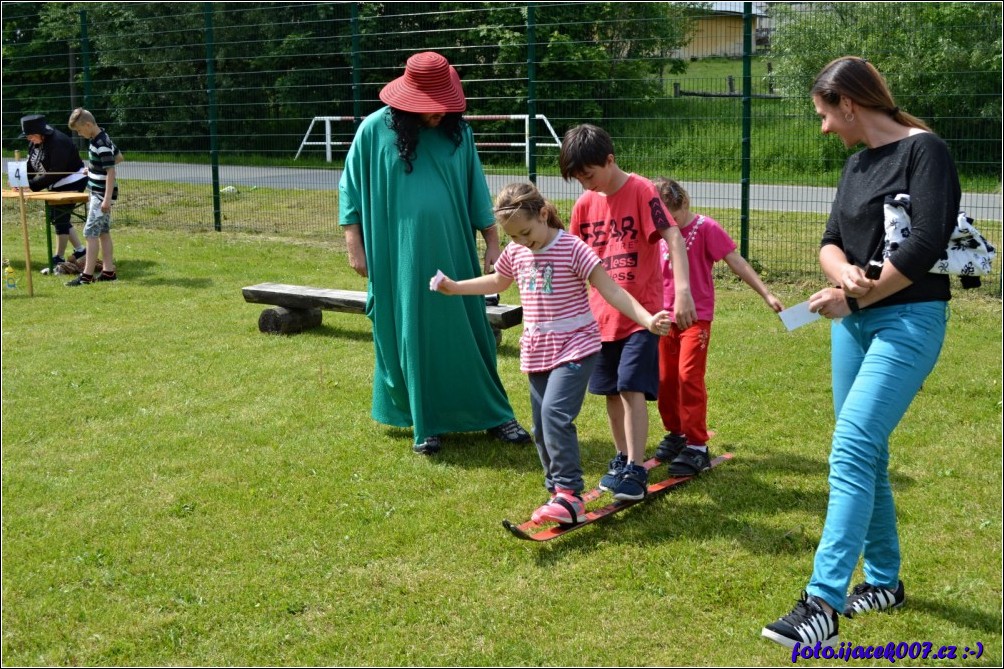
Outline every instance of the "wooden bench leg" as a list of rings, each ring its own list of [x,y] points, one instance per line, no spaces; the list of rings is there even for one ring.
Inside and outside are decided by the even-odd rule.
[[[503,336],[503,332],[501,329],[492,327],[492,329],[494,336],[497,349],[501,346]]]
[[[272,307],[262,311],[258,322],[259,330],[264,333],[283,334],[294,334],[322,325],[322,312],[320,308],[302,309],[289,309],[282,307]]]

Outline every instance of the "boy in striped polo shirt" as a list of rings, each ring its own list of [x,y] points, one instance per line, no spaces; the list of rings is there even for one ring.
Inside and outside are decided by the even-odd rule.
[[[66,283],[67,287],[90,284],[96,281],[117,281],[110,230],[112,204],[117,198],[118,192],[115,165],[122,160],[121,153],[104,130],[98,126],[93,115],[83,108],[76,108],[71,115],[68,124],[70,129],[89,140],[88,181],[90,196],[87,219],[84,229],[87,251],[84,271],[75,279]],[[98,277],[93,277],[100,248],[104,269]]]

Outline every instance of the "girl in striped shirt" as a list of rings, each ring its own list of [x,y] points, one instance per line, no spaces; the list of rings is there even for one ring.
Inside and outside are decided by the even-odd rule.
[[[519,287],[525,327],[520,342],[521,370],[529,376],[535,441],[545,474],[545,485],[552,497],[532,514],[534,522],[551,521],[565,524],[578,522],[585,512],[581,493],[584,487],[575,420],[580,410],[601,343],[598,325],[589,308],[589,286],[593,285],[608,303],[653,333],[664,336],[670,327],[670,314],[664,310],[653,316],[607,274],[595,252],[578,237],[566,233],[553,205],[546,201],[533,184],[516,182],[505,187],[496,198],[496,220],[511,239],[495,265],[495,273],[459,282],[437,274],[429,288],[448,295],[472,295],[500,293],[516,282]]]

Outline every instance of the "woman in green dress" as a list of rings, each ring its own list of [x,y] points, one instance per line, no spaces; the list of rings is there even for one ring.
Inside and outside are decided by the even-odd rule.
[[[425,52],[409,57],[404,75],[384,86],[379,97],[387,106],[364,118],[350,147],[339,186],[339,218],[345,232],[350,266],[368,280],[367,316],[372,320],[375,351],[372,417],[381,424],[414,428],[415,453],[437,453],[443,433],[485,430],[509,443],[529,443],[529,434],[518,424],[496,369],[496,345],[481,296],[453,298],[428,290],[428,278],[439,270],[459,280],[490,271],[500,252],[491,199],[469,125],[460,117],[467,104],[457,71],[440,54]],[[483,266],[479,260],[474,232],[482,234],[487,248]]]

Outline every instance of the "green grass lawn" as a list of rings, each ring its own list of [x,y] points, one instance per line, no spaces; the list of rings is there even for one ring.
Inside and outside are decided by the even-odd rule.
[[[1,250],[17,270],[18,288],[2,293],[2,384],[3,664],[8,665],[788,665],[791,653],[758,637],[762,625],[789,611],[808,578],[827,503],[827,455],[832,424],[827,326],[818,322],[789,334],[751,290],[722,276],[708,374],[713,452],[732,451],[736,459],[684,488],[545,545],[518,542],[501,527],[502,518],[524,520],[544,496],[534,448],[505,446],[482,434],[450,435],[434,459],[411,454],[411,432],[377,425],[369,417],[373,356],[369,322],[363,316],[325,313],[322,328],[292,337],[262,335],[255,326],[261,307],[243,302],[240,287],[265,280],[363,290],[364,282],[350,271],[338,240],[277,240],[265,235],[178,232],[125,224],[113,231],[121,281],[69,289],[61,279],[34,274],[34,298],[27,295],[19,224],[5,207]],[[985,295],[957,296],[942,358],[892,440],[891,472],[899,513],[908,603],[902,610],[841,622],[842,640],[864,645],[903,641],[986,648],[980,660],[898,661],[897,665],[1000,665],[1002,659],[1001,304]],[[602,402],[589,396],[578,423],[588,483],[596,483],[613,451]],[[517,332],[506,332],[498,365],[518,417],[529,427],[527,380],[519,373]],[[799,282],[772,285],[787,306],[805,300],[813,289]],[[662,436],[654,405],[650,411],[651,445]],[[44,237],[33,228],[32,253],[44,258]]]

